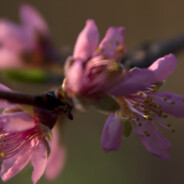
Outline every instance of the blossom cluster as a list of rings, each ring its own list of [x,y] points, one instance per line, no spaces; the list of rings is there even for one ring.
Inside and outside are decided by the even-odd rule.
[[[169,158],[168,152],[171,145],[169,141],[162,135],[156,125],[158,125],[172,132],[175,131],[170,124],[166,120],[169,114],[178,117],[184,117],[184,97],[168,92],[160,92],[158,91],[164,82],[174,71],[178,62],[172,53],[156,60],[152,65],[147,68],[136,68],[128,69],[124,67],[121,61],[126,51],[124,40],[125,27],[110,27],[99,44],[99,32],[94,20],[89,19],[78,37],[74,48],[73,55],[68,58],[64,66],[65,78],[62,83],[61,87],[57,92],[58,96],[66,96],[76,109],[80,110],[92,105],[101,111],[104,111],[109,114],[102,131],[101,142],[104,151],[108,152],[112,150],[118,151],[123,137],[129,136],[133,130],[149,153],[157,156],[164,160]],[[55,125],[60,112],[46,110],[33,107],[32,112],[28,112],[24,107],[19,104],[13,104],[4,99],[0,99],[0,106],[2,112],[0,118],[0,152],[1,168],[0,175],[3,181],[7,181],[21,171],[30,161],[33,167],[32,182],[36,184],[45,171],[47,179],[54,179],[64,166],[65,158],[65,148],[59,144],[59,136],[57,127]],[[16,25],[5,19],[0,20],[0,69],[13,68],[38,67],[52,63],[56,55],[55,49],[50,38],[48,26],[39,13],[31,7],[27,5],[23,5],[20,10],[21,18],[21,25]],[[11,92],[11,90],[0,83],[0,91],[4,91]]]
[[[169,141],[163,136],[155,125],[155,123],[173,132],[174,130],[169,123],[165,120],[168,114],[178,117],[184,117],[184,97],[168,92],[157,92],[163,82],[173,73],[177,65],[177,61],[174,55],[170,54],[158,59],[150,67],[141,69],[139,68],[125,69],[121,63],[121,59],[126,51],[126,48],[124,42],[124,27],[110,27],[107,31],[105,36],[98,46],[99,36],[97,26],[93,20],[88,20],[85,27],[79,35],[75,45],[73,57],[70,57],[66,64],[66,78],[64,88],[69,96],[73,99],[74,104],[79,107],[84,103],[93,105],[101,110],[111,112],[105,124],[102,134],[101,140],[102,146],[105,152],[113,150],[118,150],[123,136],[127,136],[134,130],[145,147],[149,152],[163,159],[168,159],[169,157],[168,151],[171,145]]]

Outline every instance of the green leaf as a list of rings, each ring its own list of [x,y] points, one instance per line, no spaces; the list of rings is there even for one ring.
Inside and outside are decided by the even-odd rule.
[[[19,82],[34,83],[56,83],[60,82],[60,84],[62,80],[61,76],[55,73],[48,72],[40,69],[9,69],[1,72],[1,73],[12,80]]]
[[[99,110],[107,112],[115,112],[119,110],[120,110],[120,106],[116,100],[112,97],[108,95],[106,95],[104,96],[98,100],[94,102],[96,103],[92,104]]]
[[[123,136],[127,137],[131,134],[132,130],[132,127],[129,120],[123,119],[122,121],[124,125],[124,127]]]

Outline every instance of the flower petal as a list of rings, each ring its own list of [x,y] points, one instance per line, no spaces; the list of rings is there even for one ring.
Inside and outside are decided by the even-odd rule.
[[[63,168],[65,164],[66,154],[66,149],[63,147],[59,145],[59,137],[57,127],[54,127],[52,131],[53,135],[53,138],[51,142],[50,143],[51,152],[48,159],[47,166],[45,172],[45,177],[46,175],[47,179],[52,180],[56,179],[59,174],[60,173],[61,173]]]
[[[4,182],[8,181],[10,179],[18,173],[26,166],[29,161],[31,157],[31,150],[32,152],[30,145],[26,145],[21,151],[12,157],[8,158],[10,159],[3,160],[0,173],[1,177]]]
[[[124,34],[125,30],[124,27],[110,27],[107,31],[105,36],[103,40],[101,42],[98,49],[97,54],[99,52],[100,55],[103,55],[110,59],[116,58],[117,59],[121,59],[124,54],[124,53],[126,50],[124,42]]]
[[[94,20],[89,19],[91,20],[87,20],[86,24],[84,28],[79,35],[76,42],[74,49],[74,51],[73,55],[74,59],[79,59],[84,62],[91,57],[93,53],[97,47],[99,39],[99,36],[98,29],[94,21]]]
[[[5,69],[11,69],[20,68],[24,66],[23,63],[22,61],[21,63],[21,58],[16,54],[18,53],[15,53],[7,48],[0,48],[0,70]]]
[[[27,130],[33,128],[35,125],[35,119],[29,114],[25,112],[15,112],[17,113],[13,113],[2,115],[0,117],[0,129],[2,129],[6,131],[7,132],[19,132]]]
[[[158,92],[154,94],[153,93],[152,97],[154,101],[155,102],[160,105],[161,105],[162,110],[167,113],[168,113],[177,117],[184,117],[184,97],[179,95],[167,92]]]
[[[0,23],[0,49],[4,49],[5,48],[10,50],[16,54],[20,54],[20,52],[28,46],[27,41],[28,41],[27,38],[26,32],[21,27],[14,24],[7,20],[3,19],[3,21],[1,18]]]
[[[161,58],[160,58],[153,63],[149,68],[149,70],[153,71],[155,74],[156,78],[156,82],[161,82],[166,79],[169,75],[173,73],[176,67],[177,63],[176,57],[172,54],[170,54],[165,56]]]
[[[45,34],[47,35],[49,31],[48,32],[48,27],[46,23],[40,13],[37,11],[31,6],[27,4],[22,4],[21,8],[20,9],[20,17],[23,24],[27,30],[27,31],[31,31],[34,35],[35,31],[45,35]]]
[[[37,182],[43,174],[45,170],[47,162],[47,149],[45,145],[41,140],[38,145],[34,148],[31,160],[34,170],[33,169],[32,178],[33,184],[36,184]]]
[[[111,114],[108,118],[104,126],[103,133],[102,131],[101,143],[103,148],[105,152],[108,152],[112,150],[118,151],[119,147],[121,143],[122,136],[123,130],[123,124],[120,120],[119,116],[117,116],[113,114]]]
[[[66,79],[67,78],[66,88],[70,87],[69,88],[73,91],[72,92],[76,93],[80,93],[82,90],[84,86],[89,86],[87,85],[89,81],[88,80],[84,73],[84,70],[82,64],[79,60],[75,60],[77,61],[75,62],[74,63],[70,68],[67,73]]]
[[[154,84],[155,80],[155,77],[153,72],[146,69],[132,69],[134,70],[126,71],[124,74],[124,79],[119,85],[115,85],[117,86],[111,88],[108,92],[113,95],[117,96],[126,95],[138,92],[138,91],[143,90],[153,84]]]
[[[142,126],[137,126],[139,125],[135,124],[132,125],[134,129],[139,137],[141,141],[149,153],[150,153],[159,157],[164,160],[169,159],[169,156],[168,151],[171,145],[169,141],[164,137],[162,135],[154,125],[149,121],[143,120],[142,118],[141,122]]]

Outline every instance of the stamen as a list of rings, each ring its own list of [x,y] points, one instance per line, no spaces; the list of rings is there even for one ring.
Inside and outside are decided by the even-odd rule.
[[[167,101],[168,98],[166,97],[164,97],[164,101]]]
[[[120,54],[124,54],[124,47],[123,46],[119,46],[113,51]]]
[[[100,53],[104,51],[104,49],[100,47],[98,47],[97,50],[98,53]]]
[[[175,101],[171,101],[171,104],[175,104]]]
[[[151,134],[147,131],[144,131],[144,133],[148,138],[150,135]]]
[[[144,116],[143,114],[143,118],[145,118],[147,120],[152,120],[151,116],[149,114],[145,114]]]
[[[158,88],[158,86],[157,85],[153,85],[150,91],[152,93],[153,93],[157,92]]]
[[[139,102],[136,102],[133,106],[134,108],[138,106],[139,106]]]
[[[5,153],[1,152],[0,155],[3,159],[5,157]]]

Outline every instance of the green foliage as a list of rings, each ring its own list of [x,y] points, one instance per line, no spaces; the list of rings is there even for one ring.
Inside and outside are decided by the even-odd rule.
[[[47,83],[52,82],[54,83],[59,82],[61,83],[62,78],[58,74],[52,73],[39,69],[10,69],[2,71],[2,74],[6,77],[10,79],[18,82],[35,83]]]

